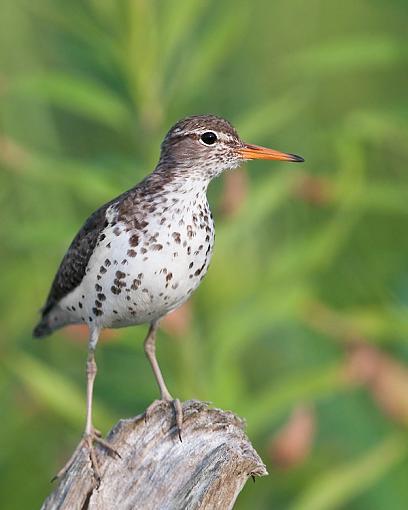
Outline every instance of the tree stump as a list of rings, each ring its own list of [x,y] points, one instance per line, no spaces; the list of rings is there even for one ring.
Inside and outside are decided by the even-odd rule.
[[[59,482],[55,490],[44,502],[42,510],[96,510],[127,509],[160,510],[231,509],[247,478],[267,475],[266,468],[244,433],[244,422],[232,413],[213,408],[200,401],[188,401],[183,403],[183,425],[182,442],[180,442],[175,425],[173,408],[164,402],[156,406],[146,420],[144,414],[134,418],[120,420],[109,433],[107,440],[122,458],[111,458],[100,445],[95,444],[101,476],[99,483],[95,480],[90,460],[84,449],[78,451],[68,471]]]

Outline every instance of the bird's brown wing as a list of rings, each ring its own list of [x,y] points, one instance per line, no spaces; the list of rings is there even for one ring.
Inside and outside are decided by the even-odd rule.
[[[127,198],[132,199],[138,189],[143,184],[143,180],[140,185],[125,192],[104,205],[97,210],[89,217],[72,242],[67,251],[61,263],[53,281],[52,285],[45,304],[41,311],[42,313],[42,318],[35,328],[33,334],[37,337],[42,337],[52,332],[48,320],[47,315],[60,300],[74,290],[81,282],[84,277],[88,263],[95,248],[105,229],[109,223],[106,217],[107,208],[116,203],[123,203]],[[137,214],[133,208],[132,214]],[[120,217],[120,209],[117,216]]]
[[[42,310],[43,317],[64,297],[77,287],[81,282],[85,274],[86,268],[99,238],[103,231],[108,225],[106,217],[106,210],[112,203],[108,203],[103,206],[92,214],[85,223],[73,240],[66,253],[61,263],[53,281],[46,303]]]
[[[84,277],[87,265],[100,236],[108,224],[106,217],[106,211],[112,202],[110,202],[101,207],[90,216],[73,240],[64,257],[55,276],[45,304],[41,311],[42,317],[32,333],[36,337],[41,337],[49,334],[53,331],[50,327],[47,315],[60,300],[67,295],[79,285]]]

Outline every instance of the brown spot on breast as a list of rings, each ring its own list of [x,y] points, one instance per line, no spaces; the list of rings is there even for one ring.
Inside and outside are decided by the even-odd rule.
[[[115,272],[117,278],[120,279],[121,279],[125,278],[126,274],[123,272],[119,270],[117,272],[116,270],[116,274]]]
[[[100,301],[105,301],[106,299],[106,298],[105,294],[101,293],[98,293],[97,296]]]
[[[139,279],[134,279],[132,283],[131,288],[133,290],[137,290],[141,283],[141,280]]]
[[[169,272],[166,277],[166,281],[170,281],[172,279],[173,275],[171,272]]]
[[[196,271],[195,274],[197,276],[202,272],[205,267],[207,261],[205,260],[203,264],[199,269],[199,270]]]
[[[179,244],[181,243],[181,237],[179,232],[173,232],[172,235],[173,238],[176,243]]]
[[[107,272],[106,268],[102,265],[101,267],[100,265],[100,273],[104,274],[105,273]]]
[[[95,316],[99,316],[103,315],[103,311],[97,308],[92,308],[92,310]]]
[[[98,284],[95,285],[95,289],[97,292],[101,292],[102,291],[102,287]]]
[[[127,251],[127,255],[131,257],[135,257],[137,253],[136,252],[135,250],[131,249],[130,249]]]
[[[144,220],[141,220],[141,221],[135,218],[132,223],[133,223],[134,229],[139,230],[143,230],[149,223]]]
[[[111,263],[109,259],[106,259],[104,263],[105,266],[108,267],[112,264]]]
[[[133,247],[136,247],[138,245],[139,241],[139,236],[137,234],[133,234],[129,239],[129,245]]]
[[[95,301],[95,306],[99,308],[100,308],[102,307],[102,303],[100,301],[96,300]]]
[[[121,289],[117,287],[113,286],[111,288],[111,292],[116,295],[120,294],[121,293]]]
[[[156,244],[155,244],[151,246],[151,249],[157,251],[159,251],[163,249],[163,248],[162,244],[158,244],[160,243]]]

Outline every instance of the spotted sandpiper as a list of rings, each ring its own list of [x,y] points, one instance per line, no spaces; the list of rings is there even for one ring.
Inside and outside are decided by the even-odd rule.
[[[89,217],[72,242],[62,261],[52,284],[40,321],[34,330],[34,336],[43,337],[68,324],[87,324],[89,332],[87,367],[87,388],[86,424],[83,438],[78,447],[87,447],[96,475],[98,471],[93,445],[96,440],[109,449],[109,445],[101,439],[92,422],[92,393],[96,373],[95,350],[101,328],[115,328],[146,323],[150,325],[144,344],[144,348],[159,387],[161,401],[173,402],[179,436],[182,424],[181,403],[172,397],[165,383],[155,355],[155,343],[158,324],[161,318],[184,303],[198,286],[206,274],[213,250],[214,236],[214,225],[206,194],[210,181],[225,170],[237,167],[246,160],[257,159],[303,162],[301,157],[250,144],[244,143],[230,123],[224,119],[213,115],[200,115],[186,118],[176,123],[166,135],[162,144],[160,158],[155,170],[137,185],[99,208]]]

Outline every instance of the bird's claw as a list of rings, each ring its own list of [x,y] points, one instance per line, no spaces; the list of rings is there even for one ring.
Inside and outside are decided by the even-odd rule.
[[[113,448],[108,442],[101,438],[101,432],[93,428],[90,433],[85,433],[75,450],[72,456],[59,472],[55,475],[51,481],[52,482],[63,477],[68,472],[80,450],[84,449],[88,451],[94,475],[98,483],[101,478],[99,466],[96,455],[94,445],[95,442],[99,444],[107,451],[109,455],[120,459],[121,457],[118,451]]]
[[[180,400],[179,399],[165,398],[167,399],[156,400],[149,405],[145,412],[144,418],[146,424],[150,417],[156,410],[158,408],[164,405],[171,405],[173,408],[175,416],[175,422],[177,434],[179,438],[180,442],[182,442],[182,436],[183,412]]]

